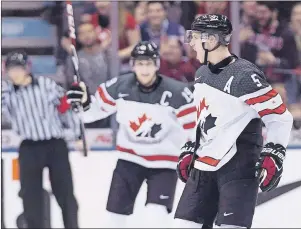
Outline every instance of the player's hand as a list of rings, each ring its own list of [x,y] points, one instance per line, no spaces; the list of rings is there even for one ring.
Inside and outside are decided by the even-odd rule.
[[[83,106],[84,110],[87,110],[89,107],[90,101],[90,97],[89,95],[87,86],[83,83],[85,82],[81,82],[78,84],[72,84],[70,88],[67,93],[67,102],[73,105],[80,104]]]
[[[255,176],[259,178],[260,182],[260,188],[263,192],[268,191],[270,191],[277,187],[278,184],[281,178],[283,170],[283,162],[285,158],[285,154],[286,150],[282,145],[278,144],[271,143],[267,143],[264,147],[261,153],[259,160],[256,164],[256,170]]]
[[[243,28],[240,30],[239,37],[240,42],[243,42],[247,40],[255,34],[251,27],[245,27],[247,28]]]
[[[271,65],[275,64],[277,62],[277,58],[273,55],[273,53],[269,51],[269,52],[266,53],[266,59],[268,64]]]
[[[276,63],[277,62],[277,58],[269,51],[259,51],[257,55],[258,55],[257,62],[260,65],[272,65]]]
[[[176,170],[177,172],[178,177],[182,182],[186,183],[188,179],[190,171],[190,169],[189,167],[191,163],[195,158],[193,158],[193,155],[195,147],[195,142],[190,141],[186,143],[185,144],[182,148],[182,152],[179,158]]]

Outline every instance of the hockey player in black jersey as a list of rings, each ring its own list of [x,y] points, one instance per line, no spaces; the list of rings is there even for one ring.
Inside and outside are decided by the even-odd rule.
[[[177,168],[178,176],[186,184],[175,213],[175,227],[200,227],[207,228],[212,227],[214,222],[219,226],[231,228],[238,227],[251,228],[259,186],[263,192],[273,190],[279,183],[283,168],[283,163],[292,125],[292,116],[287,110],[279,95],[267,82],[263,73],[253,64],[230,53],[228,47],[230,40],[232,29],[231,23],[225,15],[202,15],[194,20],[191,30],[186,33],[187,41],[197,53],[197,57],[204,65],[199,68],[195,75],[194,98],[197,110],[196,137],[195,142],[187,142],[182,149],[183,151],[179,159]],[[262,121],[267,129],[267,136],[266,143],[263,147],[262,128]]]
[[[193,133],[193,129],[195,125],[195,107],[193,103],[193,95],[185,83],[179,82],[167,77],[157,74],[160,62],[157,46],[151,42],[140,42],[133,50],[131,56],[131,64],[133,68],[133,73],[120,76],[100,85],[95,95],[89,98],[85,84],[73,85],[67,95],[70,102],[82,102],[84,110],[84,122],[91,122],[104,118],[116,112],[119,125],[117,137],[117,150],[120,154],[112,179],[107,204],[107,211],[113,213],[106,227],[127,227],[125,220],[133,212],[136,197],[142,184],[146,179],[147,189],[146,212],[143,216],[143,226],[154,227],[168,227],[168,220],[167,213],[172,212],[175,190],[177,181],[176,166],[183,142],[183,135],[189,137],[189,133]]]

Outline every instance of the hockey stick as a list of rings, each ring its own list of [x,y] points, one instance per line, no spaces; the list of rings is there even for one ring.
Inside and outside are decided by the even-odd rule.
[[[202,131],[196,119],[196,124],[197,126],[196,131],[196,135],[194,151],[192,157],[191,161],[189,165],[188,170],[190,172],[194,164],[195,158],[197,155],[197,151],[200,145],[200,139],[202,136]],[[204,59],[204,63],[207,63],[208,59],[208,51],[209,50],[205,49]],[[204,41],[202,44],[202,45],[204,49]]]
[[[196,131],[196,137],[194,151],[192,157],[192,158],[189,165],[188,170],[190,172],[193,166],[195,160],[194,158],[196,157],[197,153],[198,147],[200,144],[201,132],[201,130],[198,124]]]
[[[71,40],[71,49],[72,53],[71,56],[75,72],[74,77],[74,83],[79,83],[80,81],[79,66],[79,62],[76,50],[76,40],[75,27],[73,9],[71,1],[66,1],[66,7],[68,23],[69,31],[69,36]],[[85,129],[84,124],[82,120],[80,120],[80,125],[81,139],[83,142],[83,153],[85,157],[86,157],[88,153],[87,150],[87,144],[85,134]],[[80,103],[76,104],[75,105],[80,114],[84,111]]]

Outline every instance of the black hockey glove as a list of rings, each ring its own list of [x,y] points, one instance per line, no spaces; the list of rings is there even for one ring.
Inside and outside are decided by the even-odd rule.
[[[282,145],[278,144],[271,143],[267,143],[264,147],[261,153],[259,160],[256,164],[256,171],[255,175],[260,181],[260,188],[263,192],[268,191],[270,191],[277,187],[280,181],[282,175],[283,169],[283,162],[285,158],[285,154],[286,150]]]
[[[184,146],[181,148],[182,152],[179,157],[177,167],[176,169],[178,177],[182,182],[186,183],[188,179],[190,171],[189,168],[189,166],[192,160],[194,161],[197,157],[197,155],[194,159],[193,156],[195,148],[195,142],[189,141],[187,142],[186,142]]]
[[[67,102],[71,104],[73,109],[75,110],[77,109],[76,106],[78,103],[81,104],[84,110],[85,111],[89,109],[90,103],[91,102],[88,89],[84,83],[82,82],[78,83],[80,84],[72,84],[70,88],[67,92]]]

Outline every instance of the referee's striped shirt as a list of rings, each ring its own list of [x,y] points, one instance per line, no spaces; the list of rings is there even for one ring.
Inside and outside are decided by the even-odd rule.
[[[15,86],[8,81],[2,81],[2,111],[10,120],[13,128],[23,139],[36,141],[43,140],[47,140],[55,138],[64,138],[69,140],[76,139],[80,136],[80,125],[78,116],[70,109],[62,111],[60,108],[62,100],[64,97],[64,89],[58,85],[52,80],[46,77],[41,76],[39,77],[33,77],[31,84],[24,86]]]

